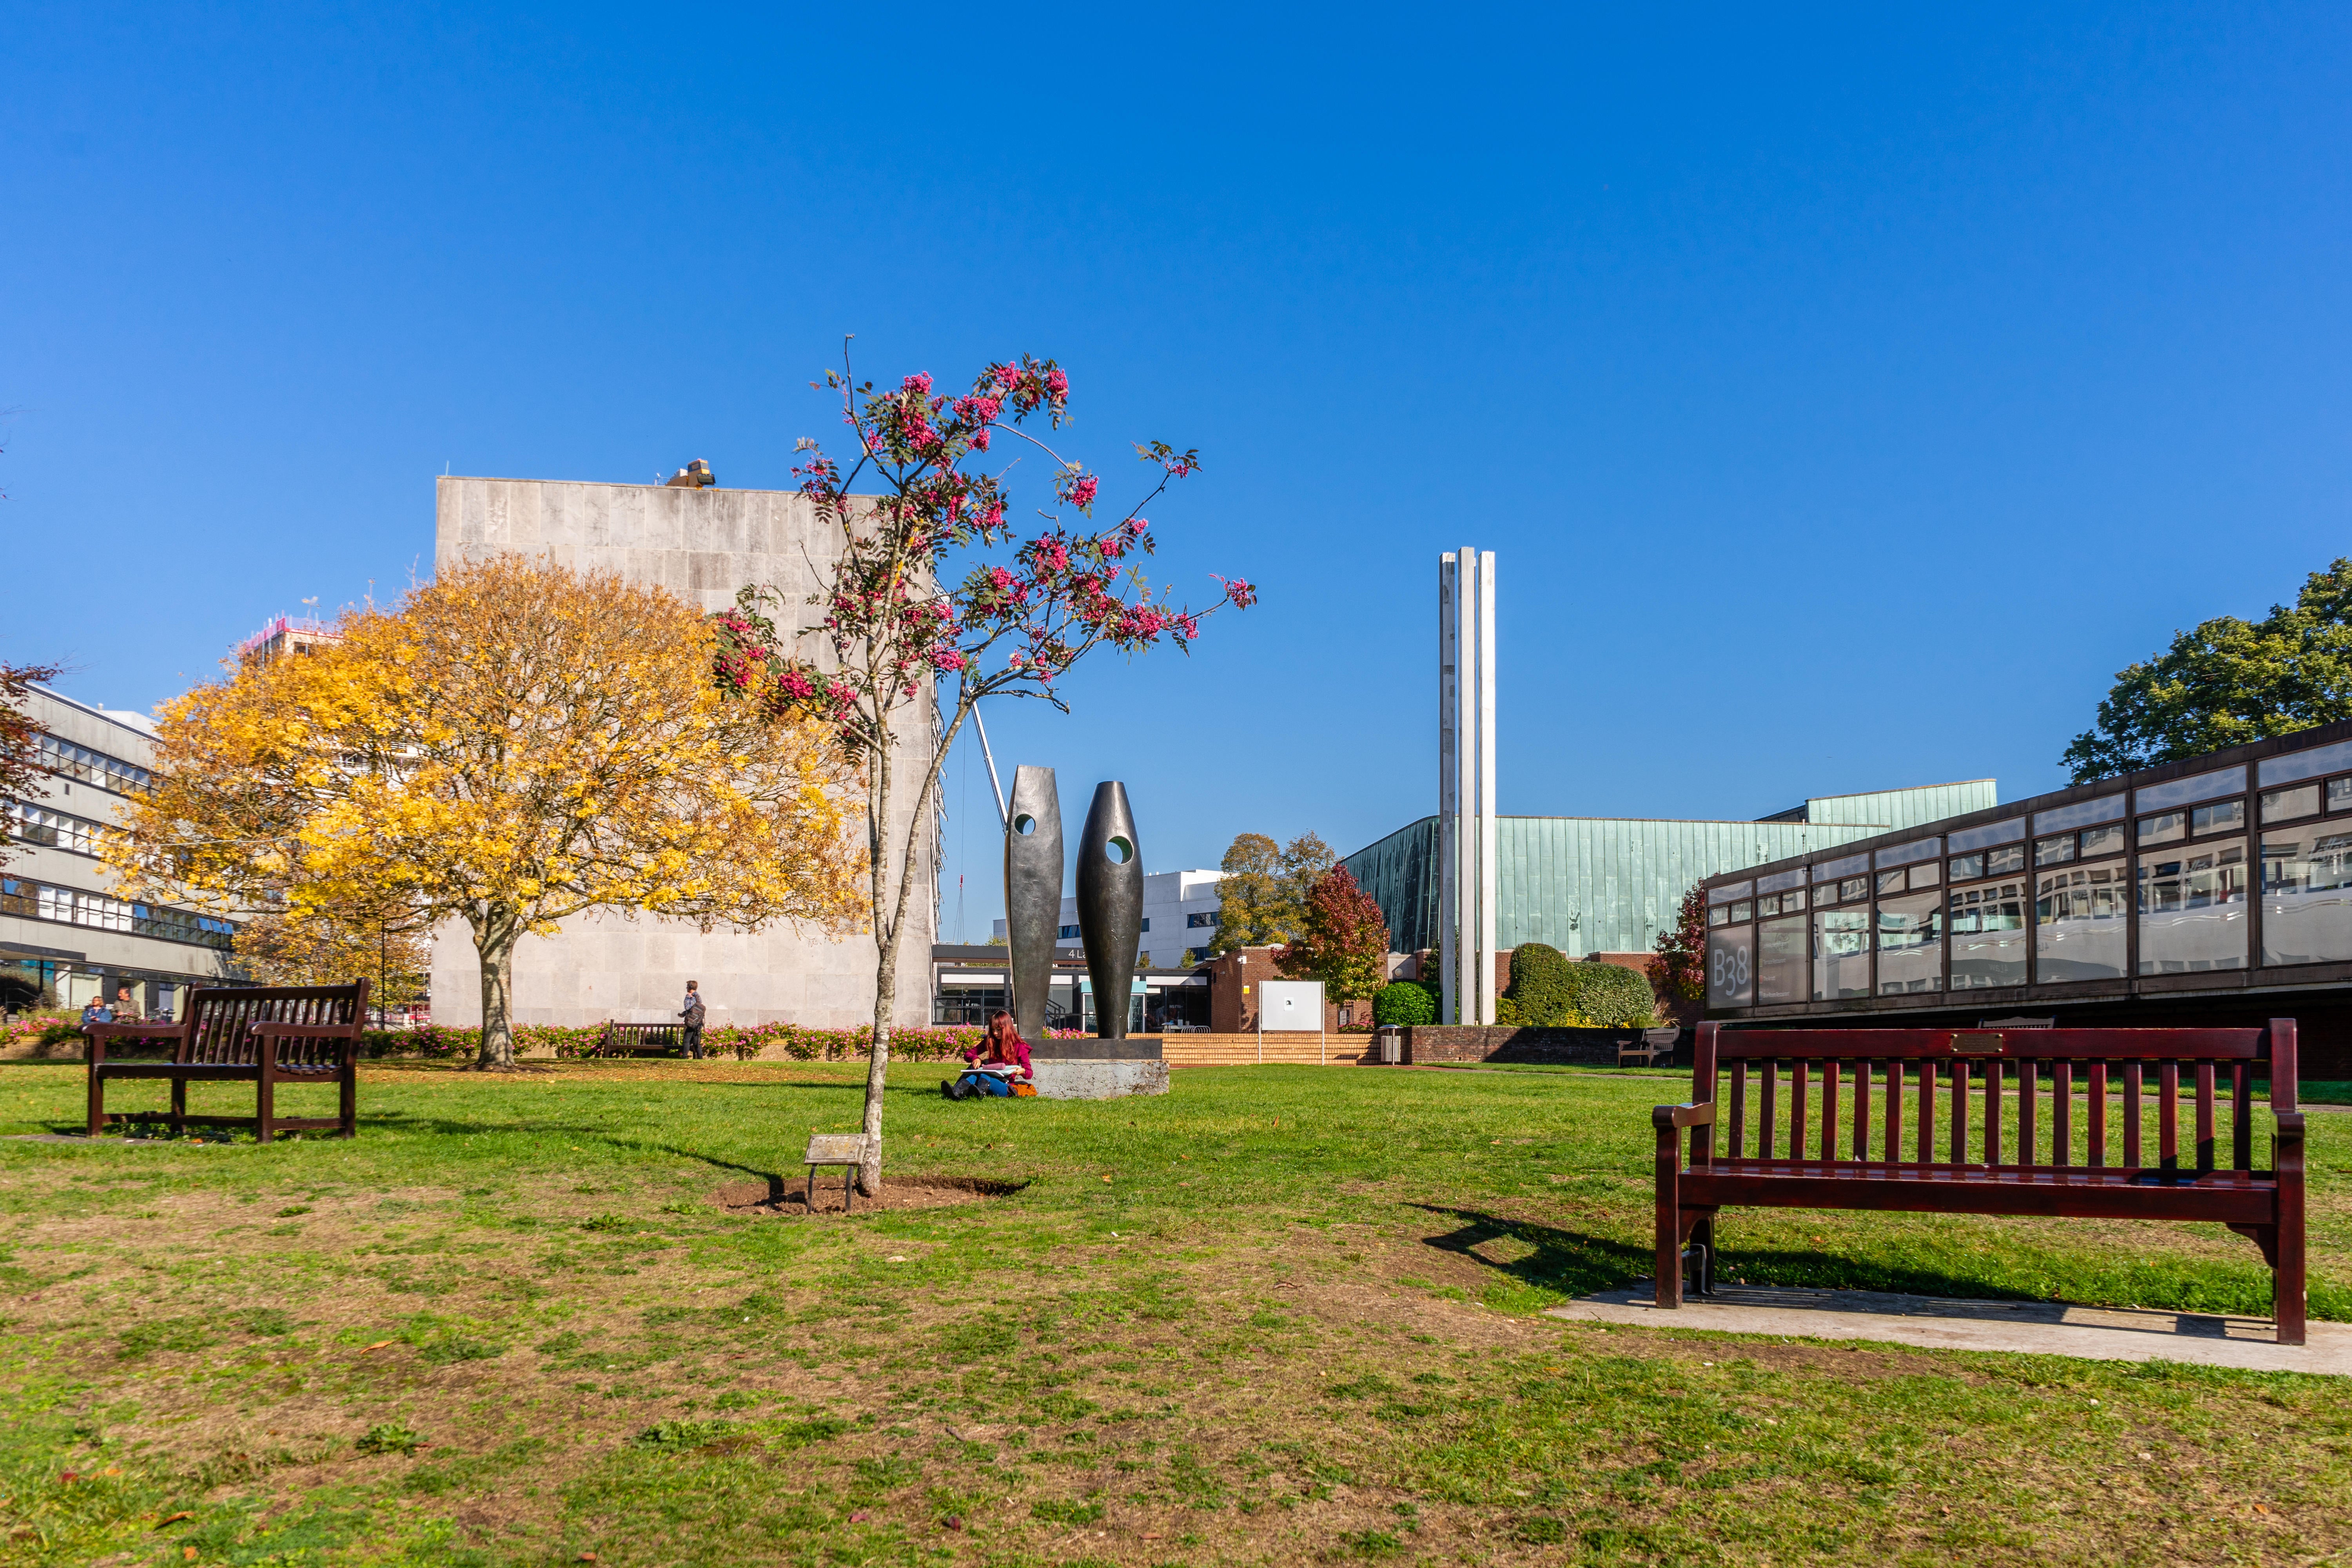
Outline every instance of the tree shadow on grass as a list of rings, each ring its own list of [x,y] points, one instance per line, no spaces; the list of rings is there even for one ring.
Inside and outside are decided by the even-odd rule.
[[[1425,1246],[1470,1258],[1494,1273],[1527,1286],[1583,1296],[1653,1279],[1655,1256],[1650,1247],[1477,1211],[1434,1205],[1418,1205],[1426,1213],[1461,1222],[1455,1229],[1423,1238]],[[1820,1251],[1786,1249],[1731,1249],[1718,1257],[1717,1281],[1759,1286],[1805,1287],[1967,1299],[2039,1300],[2034,1294],[1986,1279],[1916,1264],[1836,1256]],[[1488,1255],[1493,1243],[1512,1239],[1535,1249],[1522,1258],[1505,1262]]]

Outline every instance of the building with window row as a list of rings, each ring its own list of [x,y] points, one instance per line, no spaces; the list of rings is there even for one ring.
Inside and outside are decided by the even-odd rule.
[[[1190,869],[1147,875],[1144,879],[1144,901],[1139,958],[1143,966],[1174,970],[1184,965],[1187,952],[1204,958],[1216,933],[1221,903],[1218,888],[1222,871]],[[1057,959],[1084,956],[1076,898],[1063,899],[1056,944]],[[1000,918],[993,922],[993,934],[1000,942],[1006,937],[1006,921]]]
[[[95,708],[37,687],[27,697],[26,710],[39,729],[38,761],[48,775],[38,799],[3,801],[11,839],[0,862],[0,1008],[79,1007],[101,992],[110,999],[127,984],[144,1016],[173,1016],[188,986],[234,981],[228,956],[236,928],[228,921],[152,902],[120,898],[99,857],[121,816],[127,793],[147,784],[153,749],[152,727],[143,715]]]
[[[1970,1026],[2004,1015],[2074,1024],[2241,1025],[2293,1016],[2301,1026],[2308,1077],[2352,1078],[2352,721],[2346,721],[1787,857],[1708,879],[1708,1016],[1753,1023]]]

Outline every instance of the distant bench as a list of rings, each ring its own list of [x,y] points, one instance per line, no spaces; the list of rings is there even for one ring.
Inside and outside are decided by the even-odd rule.
[[[608,1058],[677,1055],[684,1050],[683,1025],[673,1023],[636,1024],[607,1021],[593,1055]]]
[[[2272,1270],[2277,1342],[2305,1342],[2305,1118],[2297,1109],[2295,1022],[2273,1018],[2266,1028],[2093,1029],[1723,1029],[1712,1021],[1698,1026],[1692,1103],[1654,1108],[1656,1305],[1680,1307],[1686,1242],[1701,1293],[1710,1292],[1717,1211],[1736,1205],[2219,1222],[2256,1242]],[[2267,1076],[2273,1121],[2268,1169],[2256,1168],[2252,1081]],[[2156,1092],[2156,1160],[2147,1162],[2144,1096],[2152,1079]],[[2183,1152],[2179,1112],[2184,1076],[2193,1098],[2193,1143]],[[1971,1078],[1981,1078],[1981,1130],[1970,1158]],[[1946,1094],[1949,1131],[1937,1158],[1938,1084]],[[1851,1092],[1850,1136],[1841,1150],[1841,1087]],[[2110,1131],[2109,1088],[2120,1087],[2120,1127]],[[2217,1095],[2226,1095],[2227,1163],[2217,1121]],[[1882,1074],[1882,1116],[1872,1114],[1873,1069]],[[2047,1157],[2040,1134],[2042,1093],[2050,1097]],[[2004,1125],[2004,1079],[2013,1085],[2014,1116]],[[1751,1099],[1759,1110],[1752,1152],[1746,1126]],[[1728,1106],[1718,1100],[1719,1075],[1728,1068]],[[2075,1163],[2076,1128],[2084,1130],[2085,1163]],[[1817,1080],[1818,1121],[1808,1117]]]
[[[108,1024],[89,1026],[87,1131],[95,1138],[110,1123],[161,1119],[177,1134],[190,1125],[250,1128],[263,1143],[283,1131],[336,1130],[348,1138],[356,1136],[356,1056],[366,1013],[367,982],[342,986],[195,988],[189,994],[182,1022]],[[186,1112],[186,1086],[193,1082],[250,1082],[256,1086],[256,1114],[251,1117],[192,1116]],[[339,1115],[331,1118],[279,1118],[275,1110],[275,1089],[291,1083],[336,1084],[341,1089]],[[171,1084],[168,1112],[107,1112],[104,1103],[106,1083],[126,1079],[164,1079]],[[143,1047],[152,1054],[125,1059],[110,1053]]]

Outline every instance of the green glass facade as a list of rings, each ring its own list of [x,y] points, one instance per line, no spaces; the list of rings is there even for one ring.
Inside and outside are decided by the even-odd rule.
[[[1763,820],[1629,819],[1559,816],[1496,817],[1497,948],[1541,942],[1569,953],[1648,951],[1693,885],[1712,877],[1998,805],[1995,781],[1982,780],[1867,794],[1819,797]],[[1411,952],[1438,946],[1437,818],[1421,818],[1341,861],[1382,909],[1395,951]]]

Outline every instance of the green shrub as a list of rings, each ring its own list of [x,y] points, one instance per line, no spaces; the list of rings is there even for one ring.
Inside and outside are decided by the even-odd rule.
[[[1373,1016],[1376,1024],[1407,1026],[1433,1024],[1437,1018],[1438,998],[1430,987],[1418,981],[1396,981],[1377,990],[1372,996]]]
[[[1648,978],[1641,973],[1616,964],[1586,962],[1566,965],[1568,991],[1572,1010],[1591,1025],[1603,1027],[1646,1027],[1657,1024],[1654,996]]]
[[[1526,1025],[1527,1019],[1524,1012],[1516,999],[1507,995],[1497,999],[1496,1009],[1496,1022],[1498,1026],[1520,1026]]]
[[[1576,967],[1557,949],[1542,943],[1525,943],[1513,950],[1510,961],[1510,983],[1504,995],[1515,1004],[1525,1025],[1538,1027],[1575,1026],[1584,1021],[1578,1014],[1570,972]]]

